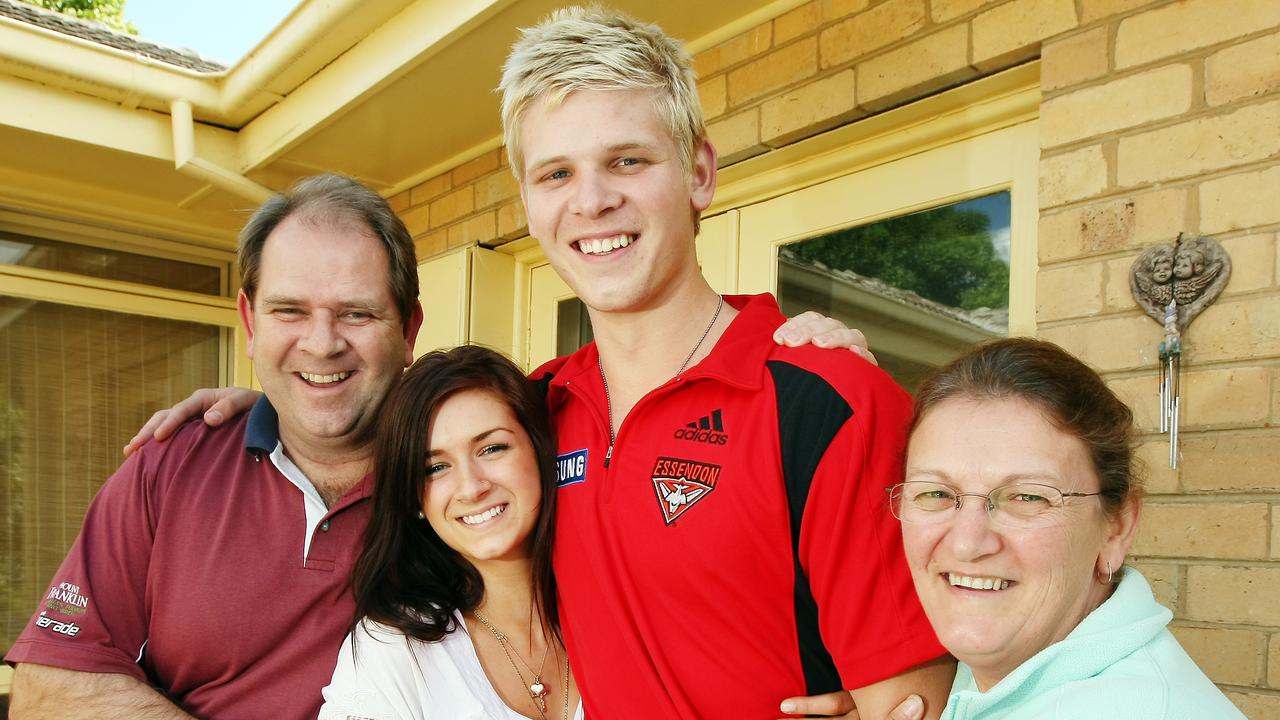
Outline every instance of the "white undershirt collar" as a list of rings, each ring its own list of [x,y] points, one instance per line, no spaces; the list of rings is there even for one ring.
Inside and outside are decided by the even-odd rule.
[[[313,484],[285,453],[282,443],[278,441],[269,456],[277,470],[302,492],[306,517],[306,530],[302,558],[305,565],[309,550],[309,546],[316,529],[328,513],[328,508]]]

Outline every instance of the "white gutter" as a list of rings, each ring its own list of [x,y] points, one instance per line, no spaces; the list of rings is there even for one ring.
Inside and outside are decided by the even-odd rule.
[[[248,118],[235,118],[255,96],[266,95],[272,105],[282,98],[265,87],[352,13],[360,12],[361,0],[329,0],[304,3],[248,56],[227,71],[203,72],[166,63],[142,55],[0,16],[0,58],[24,67],[9,69],[13,74],[38,76],[39,80],[58,87],[78,82],[99,85],[139,97],[157,100],[160,106],[185,99],[207,119],[230,126]]]
[[[266,85],[300,57],[347,15],[360,11],[361,0],[329,0],[325,2],[307,2],[300,6],[248,55],[244,58],[227,74],[222,90],[219,110],[229,117],[258,93],[266,92]]]
[[[261,203],[274,194],[272,190],[246,177],[195,155],[194,122],[191,102],[180,99],[172,101],[170,109],[173,133],[174,157],[176,169],[186,174],[256,203]]]
[[[151,58],[49,30],[0,16],[0,58],[22,66],[9,71],[16,75],[36,75],[42,81],[57,87],[79,82],[100,85],[137,96],[167,102],[180,98],[186,99],[203,110],[218,113],[220,95],[217,81],[225,73],[204,73],[159,62]]]

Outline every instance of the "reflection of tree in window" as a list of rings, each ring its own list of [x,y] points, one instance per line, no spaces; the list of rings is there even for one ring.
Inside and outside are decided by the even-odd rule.
[[[835,232],[829,235],[788,246],[789,253],[804,261],[819,262],[834,270],[846,270],[871,277],[937,302],[967,310],[982,308],[1006,308],[1008,303],[1009,265],[998,254],[988,218],[984,213],[953,205]]]
[[[975,344],[1007,333],[1010,241],[1010,193],[1004,191],[958,203],[834,232],[781,247],[778,259],[778,298],[785,314],[794,314],[811,308],[865,331],[883,369],[910,391],[932,370]]]

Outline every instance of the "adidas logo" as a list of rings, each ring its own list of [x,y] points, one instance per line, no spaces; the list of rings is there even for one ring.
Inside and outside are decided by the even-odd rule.
[[[712,412],[675,430],[673,437],[677,439],[719,445],[726,445],[729,440],[729,435],[725,433],[721,409],[717,409]]]

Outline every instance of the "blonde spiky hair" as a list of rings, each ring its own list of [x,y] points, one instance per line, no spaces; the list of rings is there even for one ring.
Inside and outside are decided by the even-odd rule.
[[[686,174],[692,173],[694,152],[707,135],[691,60],[682,43],[666,35],[657,25],[640,22],[622,13],[597,6],[558,9],[536,26],[521,30],[522,36],[514,45],[504,65],[500,85],[504,139],[513,173],[523,183],[524,159],[519,137],[522,115],[533,102],[545,98],[553,108],[575,90],[604,90],[653,89],[656,109],[670,131]]]

